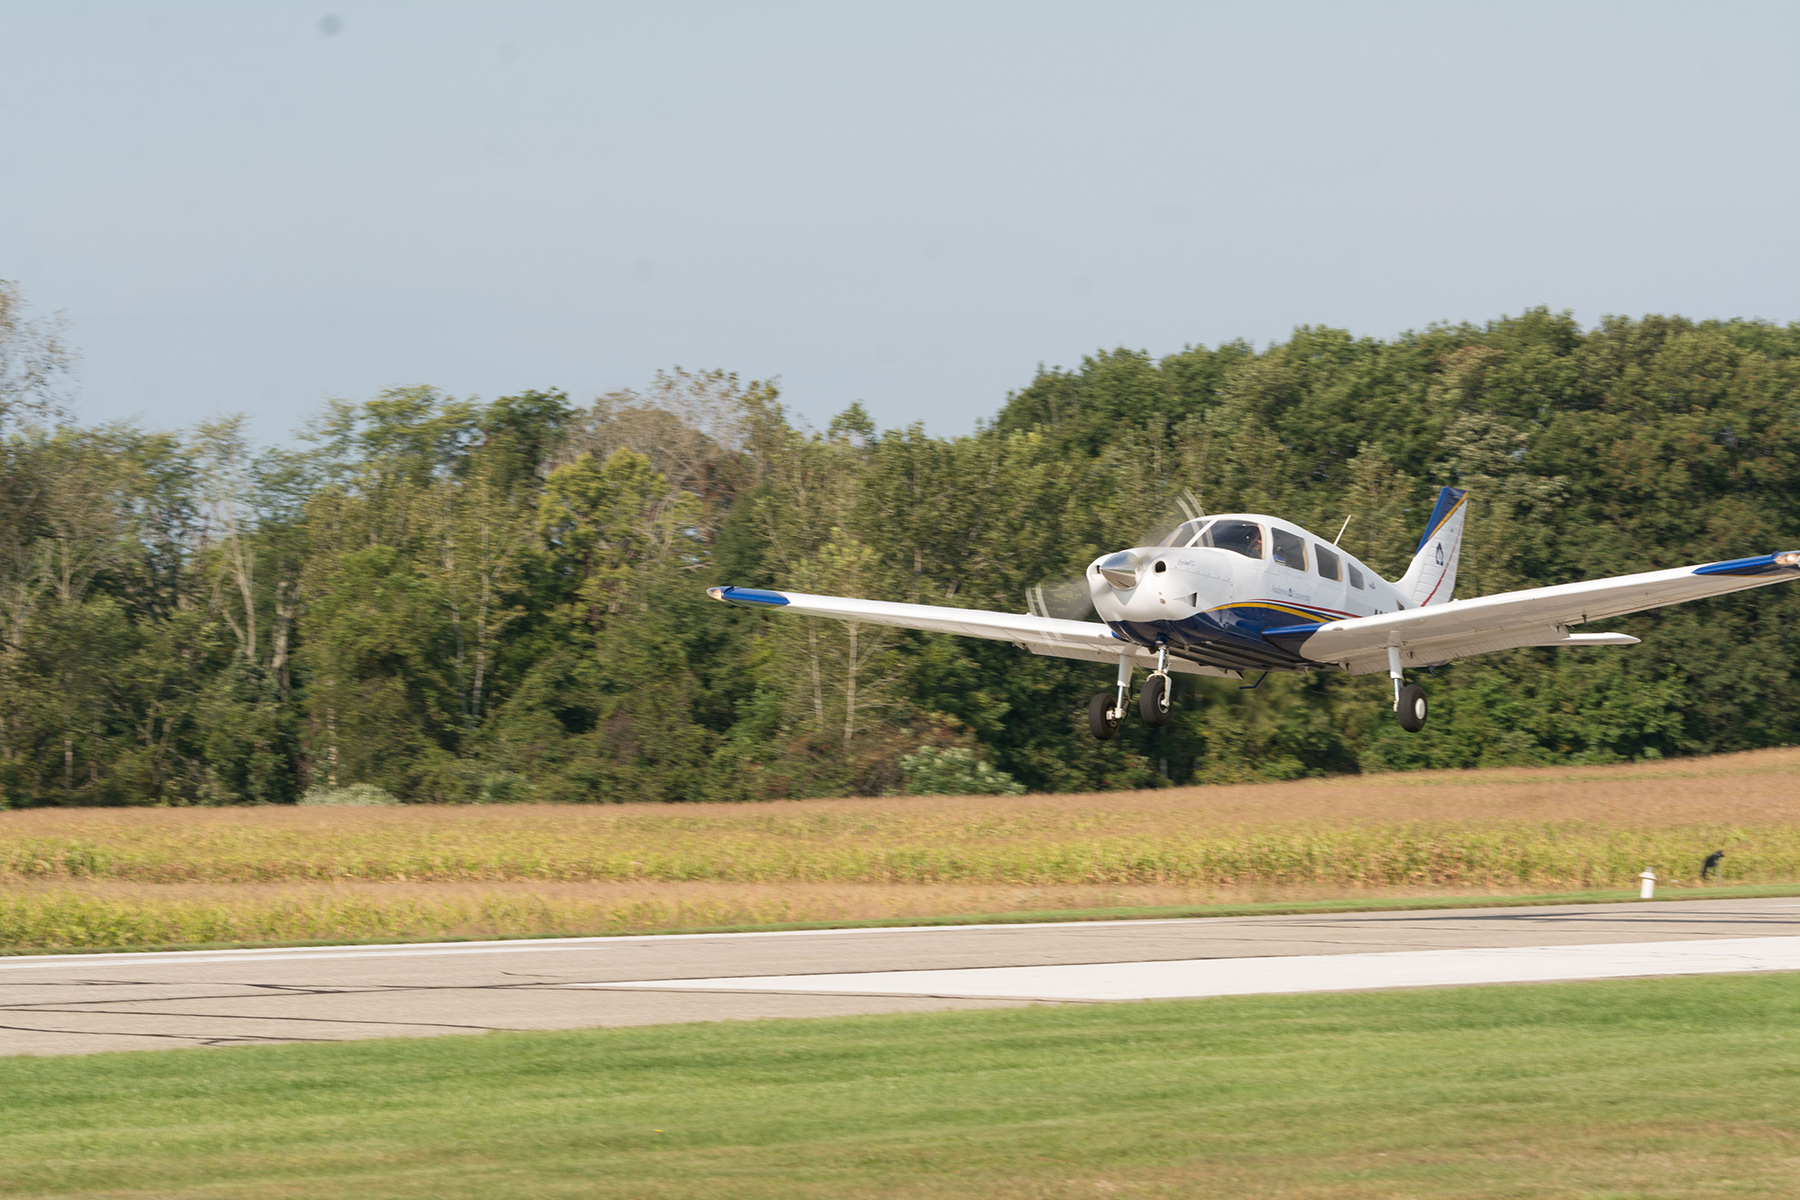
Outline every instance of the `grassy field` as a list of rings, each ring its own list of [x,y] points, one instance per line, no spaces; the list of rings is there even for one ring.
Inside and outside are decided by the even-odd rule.
[[[1779,975],[1013,1009],[975,1012],[0,1060],[0,1196],[404,1197],[1033,1197],[1792,1197],[1800,1160],[1800,977]]]
[[[23,889],[22,895],[0,895],[0,939],[0,954],[403,942],[639,933],[685,933],[820,928],[1219,917],[1335,912],[1636,902],[1637,889],[1491,893],[1433,890],[1385,896],[1366,891],[1330,899],[1297,898],[1153,904],[1123,904],[1115,891],[1088,903],[1059,889],[1032,893],[1045,907],[1005,907],[1008,895],[985,895],[975,889],[913,888],[888,896],[872,889],[820,889],[812,894],[781,888],[766,896],[753,885],[711,891],[701,884],[660,899],[629,887],[623,897],[609,897],[602,886],[572,888],[573,898],[533,888],[377,885],[265,890],[246,885],[239,889],[188,890],[177,886],[132,890]],[[1658,888],[1657,901],[1797,896],[1800,883],[1696,888]]]
[[[758,805],[38,810],[0,813],[0,947],[35,948],[381,936],[485,936],[1336,898],[1555,892],[1626,887],[1648,865],[1668,884],[1693,883],[1708,852],[1726,849],[1725,880],[1739,884],[1800,882],[1800,748],[1712,758],[1604,767],[1365,776],[1305,782],[1094,795],[803,801]]]

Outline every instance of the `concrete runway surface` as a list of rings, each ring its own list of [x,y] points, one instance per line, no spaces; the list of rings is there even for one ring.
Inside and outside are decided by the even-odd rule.
[[[476,943],[0,958],[0,1054],[50,1054],[529,1029],[550,1029],[993,1007],[1032,1003],[1741,971],[1800,969],[1800,901],[1766,899],[1199,919],[531,940]]]

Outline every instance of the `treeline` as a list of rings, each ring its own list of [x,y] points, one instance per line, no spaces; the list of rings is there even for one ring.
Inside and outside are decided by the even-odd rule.
[[[1154,359],[1122,349],[1038,375],[971,437],[877,429],[857,404],[816,432],[789,419],[772,384],[680,370],[584,407],[551,390],[474,403],[419,386],[326,407],[299,450],[254,450],[231,419],[181,435],[43,421],[16,409],[0,471],[0,805],[287,803],[309,790],[369,783],[411,802],[733,800],[910,790],[1107,789],[1373,770],[1656,757],[1791,743],[1800,735],[1800,590],[1778,587],[1616,622],[1646,642],[1628,651],[1517,651],[1457,664],[1423,680],[1434,702],[1428,731],[1406,736],[1390,718],[1385,677],[1274,676],[1255,691],[1181,675],[1176,721],[1101,744],[1085,732],[1084,701],[1111,678],[1106,666],[1033,656],[1009,646],[733,609],[705,598],[715,582],[1024,612],[1028,590],[1165,525],[1183,488],[1210,509],[1276,512],[1329,535],[1348,517],[1345,545],[1392,577],[1403,565],[1439,486],[1469,488],[1472,507],[1458,590],[1464,596],[1800,546],[1800,326],[1651,317],[1582,328],[1543,309],[1482,325],[1438,326],[1386,342],[1310,327],[1263,351],[1238,342]]]

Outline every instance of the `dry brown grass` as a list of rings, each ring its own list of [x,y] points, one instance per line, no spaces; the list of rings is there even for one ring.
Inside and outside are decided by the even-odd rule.
[[[0,812],[0,840],[74,835],[113,840],[230,829],[312,833],[357,830],[372,836],[422,829],[450,831],[529,828],[549,833],[607,828],[639,818],[681,824],[701,820],[728,828],[782,818],[841,816],[903,818],[929,823],[945,819],[1032,814],[1062,825],[1100,817],[1116,827],[1153,830],[1304,822],[1329,827],[1372,822],[1524,820],[1596,822],[1626,828],[1702,823],[1739,824],[1785,823],[1800,820],[1800,746],[1711,757],[1588,767],[1506,768],[1345,776],[1319,780],[1060,795],[819,799],[747,804],[536,805],[174,809],[36,809]]]
[[[1353,896],[1538,891],[1624,886],[1647,865],[1671,882],[1691,881],[1707,851],[1727,848],[1727,878],[1745,883],[1800,881],[1800,748],[1701,759],[1607,767],[1444,772],[1078,796],[932,797],[713,805],[41,810],[0,813],[0,945],[59,946],[386,936],[476,936]]]

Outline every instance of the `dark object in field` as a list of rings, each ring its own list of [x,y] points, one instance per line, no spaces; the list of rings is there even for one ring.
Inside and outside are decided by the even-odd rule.
[[[1722,850],[1717,850],[1707,856],[1703,863],[1700,875],[1702,882],[1710,876],[1717,876],[1722,859],[1726,853]]]

